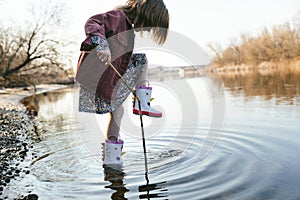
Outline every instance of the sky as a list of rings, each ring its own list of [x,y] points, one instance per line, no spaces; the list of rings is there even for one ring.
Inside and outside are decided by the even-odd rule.
[[[265,27],[270,28],[276,25],[281,24],[287,21],[292,21],[296,15],[300,16],[300,0],[183,0],[164,0],[170,14],[170,30],[183,35],[198,44],[204,51],[209,53],[208,44],[219,44],[224,48],[235,38],[242,33],[247,33],[253,35],[257,34]],[[85,36],[83,27],[85,22],[90,16],[113,9],[115,6],[124,4],[125,0],[87,0],[83,1],[65,0],[56,0],[63,3],[65,7],[64,13],[67,24],[62,31],[74,38],[74,42],[79,45]],[[28,9],[36,0],[0,0],[0,19],[9,22],[11,19],[15,23],[21,23],[29,14]]]

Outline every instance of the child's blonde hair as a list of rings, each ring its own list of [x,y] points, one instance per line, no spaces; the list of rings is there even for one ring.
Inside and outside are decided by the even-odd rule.
[[[163,0],[128,0],[124,6],[119,7],[119,9],[123,10],[133,23],[136,28],[140,28],[142,32],[147,29],[151,28],[150,34],[153,40],[160,45],[164,43],[167,37],[169,25],[169,15],[168,10],[164,4]]]

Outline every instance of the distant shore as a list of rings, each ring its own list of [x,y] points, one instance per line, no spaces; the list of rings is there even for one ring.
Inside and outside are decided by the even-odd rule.
[[[240,65],[228,65],[220,67],[217,67],[213,65],[207,67],[206,72],[207,73],[209,74],[218,72],[219,74],[224,75],[239,74],[243,74],[255,72],[257,71],[262,74],[270,74],[275,72],[288,73],[300,73],[300,60],[296,60],[298,61],[288,62],[264,62],[257,65],[242,64]]]

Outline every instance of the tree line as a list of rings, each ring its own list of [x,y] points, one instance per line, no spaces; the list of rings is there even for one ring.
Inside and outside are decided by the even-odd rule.
[[[68,66],[68,53],[63,50],[70,44],[70,42],[62,40],[55,36],[57,29],[60,28],[62,21],[62,11],[63,7],[50,1],[48,3],[42,2],[38,5],[34,5],[31,10],[32,18],[29,20],[17,24],[12,21],[10,25],[0,25],[0,86],[11,87],[29,85],[33,85],[45,82],[51,82],[50,79],[59,76],[67,76],[70,71],[70,66]]]
[[[217,45],[208,44],[211,51],[212,50],[214,55],[213,62],[216,67],[220,67],[234,65],[259,65],[260,63],[267,62],[279,63],[280,62],[288,62],[298,60],[300,60],[300,22],[295,20],[293,23],[288,22],[275,26],[270,30],[265,28],[256,36],[252,36],[249,34],[242,34],[236,39],[231,41],[230,45],[226,49],[222,50],[217,43]],[[300,20],[300,12],[298,17]]]

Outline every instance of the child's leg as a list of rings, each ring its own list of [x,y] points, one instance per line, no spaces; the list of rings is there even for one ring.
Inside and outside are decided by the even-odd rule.
[[[143,70],[139,79],[138,83],[143,82],[141,81],[147,80],[148,66],[148,62],[146,62],[143,67]]]
[[[120,124],[124,111],[124,109],[122,105],[117,108],[117,109],[110,113],[111,117],[109,123],[107,133],[107,139],[103,145],[103,164],[106,165],[122,165],[123,161],[121,155],[122,157],[122,153],[123,141],[119,139]]]
[[[124,113],[124,109],[122,105],[120,106],[112,112],[110,113],[111,117],[108,126],[107,135],[107,139],[114,141],[117,141],[119,137],[120,126],[122,117]]]

